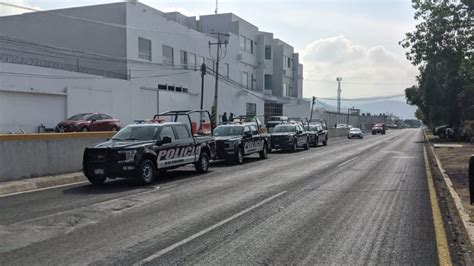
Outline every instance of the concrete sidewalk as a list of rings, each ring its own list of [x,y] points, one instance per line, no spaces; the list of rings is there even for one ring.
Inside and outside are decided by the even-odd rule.
[[[0,183],[0,195],[6,195],[21,192],[51,187],[70,184],[87,181],[87,179],[82,172],[76,172],[67,174],[50,176],[41,177],[25,179],[16,181],[9,181]]]

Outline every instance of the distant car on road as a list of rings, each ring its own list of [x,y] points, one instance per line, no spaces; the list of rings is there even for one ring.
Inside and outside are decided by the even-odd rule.
[[[76,132],[80,131],[84,132],[89,131],[117,131],[121,129],[121,124],[119,119],[115,119],[108,115],[101,113],[82,113],[73,116],[59,123],[55,128],[55,132]]]
[[[357,138],[363,139],[364,137],[364,135],[362,131],[360,130],[362,129],[356,128],[351,128],[349,131],[348,135],[348,139]]]
[[[383,135],[386,133],[385,127],[383,125],[379,124],[375,124],[372,128],[372,135],[375,135],[379,133]]]
[[[338,124],[337,123],[336,128],[341,129],[351,129],[352,127],[351,125],[345,124]]]
[[[292,152],[296,152],[300,148],[304,148],[305,150],[309,149],[309,140],[308,133],[304,130],[302,126],[298,124],[282,124],[274,127],[274,128],[271,134],[271,148],[274,149],[290,150]]]
[[[237,164],[242,164],[244,160],[244,156],[256,153],[259,153],[261,159],[266,159],[269,148],[269,140],[266,134],[259,133],[256,123],[250,123],[220,125],[214,129],[214,135],[216,143],[216,151],[217,159],[220,159]]]

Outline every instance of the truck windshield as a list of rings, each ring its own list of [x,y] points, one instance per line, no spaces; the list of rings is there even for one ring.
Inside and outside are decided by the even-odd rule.
[[[309,129],[310,131],[314,131],[317,132],[318,130],[318,126],[314,125],[309,125]]]
[[[242,135],[243,133],[243,127],[241,126],[218,126],[218,127],[214,129],[214,135],[217,136],[233,136]]]
[[[280,125],[276,126],[273,130],[274,133],[283,132],[296,132],[296,126],[286,125]]]
[[[156,126],[128,126],[119,131],[118,133],[113,136],[112,140],[116,140],[120,141],[127,140],[153,140],[157,139],[158,134],[160,127]]]

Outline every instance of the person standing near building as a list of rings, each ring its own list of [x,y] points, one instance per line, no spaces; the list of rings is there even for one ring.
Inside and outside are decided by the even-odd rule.
[[[228,123],[227,114],[225,111],[222,116],[222,122],[223,124],[227,124]]]
[[[234,119],[234,114],[231,112],[229,115],[229,123],[232,123]]]

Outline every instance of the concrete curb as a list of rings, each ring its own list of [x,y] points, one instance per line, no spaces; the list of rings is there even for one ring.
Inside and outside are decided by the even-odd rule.
[[[0,195],[4,196],[21,192],[25,192],[33,190],[42,189],[57,186],[87,181],[87,179],[82,172],[75,172],[75,173],[33,178],[16,181],[0,182]]]
[[[457,210],[461,219],[466,232],[467,232],[469,238],[472,246],[474,246],[474,224],[470,220],[470,216],[464,207],[461,199],[458,193],[455,191],[454,186],[450,178],[442,166],[441,162],[434,151],[434,149],[426,134],[423,129],[423,134],[426,141],[428,142],[431,153],[435,159],[438,169],[441,173],[444,181],[455,204]]]

